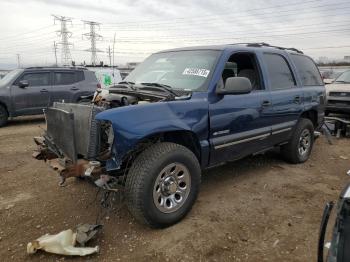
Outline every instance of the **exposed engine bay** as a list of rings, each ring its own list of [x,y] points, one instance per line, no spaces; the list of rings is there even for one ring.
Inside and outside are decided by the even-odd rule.
[[[188,92],[182,92],[177,96],[171,92],[167,92],[157,88],[149,87],[141,90],[137,89],[126,88],[121,86],[109,89],[109,92],[104,94],[99,89],[91,98],[91,103],[78,104],[68,103],[54,103],[53,107],[46,109],[45,113],[47,129],[42,137],[35,137],[34,140],[39,147],[33,156],[38,159],[47,160],[52,168],[58,172],[61,178],[62,185],[67,177],[81,177],[86,176],[94,179],[95,183],[99,186],[106,188],[115,178],[110,171],[117,168],[109,166],[108,162],[111,158],[111,151],[114,139],[114,133],[110,122],[96,120],[95,116],[103,111],[115,108],[129,106],[136,106],[144,104],[182,99],[189,97]]]
[[[123,106],[142,104],[163,101],[169,101],[174,100],[180,97],[182,98],[189,95],[189,91],[182,91],[170,92],[163,89],[159,89],[158,87],[148,87],[140,89],[127,89],[121,85],[122,86],[118,86],[110,88],[107,94],[103,94],[102,90],[97,90],[94,95],[92,101],[95,105],[103,107],[107,109]]]

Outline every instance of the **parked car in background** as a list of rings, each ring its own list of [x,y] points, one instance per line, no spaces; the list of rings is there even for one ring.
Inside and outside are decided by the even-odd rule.
[[[106,93],[108,88],[122,81],[122,78],[119,70],[118,69],[108,68],[104,68],[100,69],[91,68],[92,71],[94,71],[98,81],[100,83],[101,89],[102,94]]]
[[[325,206],[321,223],[319,239],[318,248],[318,262],[346,262],[350,261],[350,195],[350,182],[342,191],[338,199],[335,212],[335,222],[332,231],[331,236],[331,240],[326,242],[325,241],[327,233],[327,227],[332,210],[334,206],[334,202],[328,202]],[[325,254],[324,250],[325,246],[328,250],[327,255],[324,261]]]
[[[332,84],[330,84],[326,85],[326,114],[333,113],[350,113],[350,70],[348,70],[339,75]]]
[[[26,115],[31,115],[42,114],[44,109],[52,106],[54,102],[62,101],[72,103],[76,103],[84,100],[84,96],[92,95],[99,86],[94,72],[82,68],[72,67],[32,67],[30,68],[13,70],[0,80],[0,127],[5,125],[9,117],[14,117]]]
[[[272,46],[262,43],[257,44],[192,47],[169,50],[153,54],[138,66],[119,84],[110,88],[106,96],[96,96],[91,105],[57,103],[46,111],[47,131],[44,136],[35,138],[38,148],[34,155],[37,159],[50,159],[50,165],[57,170],[63,181],[68,177],[83,176],[94,180],[95,184],[108,190],[116,190],[123,185],[128,208],[138,221],[153,227],[166,227],[179,221],[188,213],[196,199],[199,190],[202,170],[223,163],[266,151],[279,146],[282,154],[289,163],[301,163],[307,161],[311,153],[314,141],[314,131],[323,123],[325,94],[325,88],[319,72],[313,60],[298,50]]]
[[[0,79],[2,79],[7,73],[8,72],[4,73],[6,72],[0,72]]]

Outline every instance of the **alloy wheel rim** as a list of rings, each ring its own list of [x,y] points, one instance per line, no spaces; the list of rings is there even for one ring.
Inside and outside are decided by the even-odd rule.
[[[163,168],[162,170],[158,175],[155,182],[153,192],[153,199],[154,203],[158,210],[164,213],[171,213],[176,211],[183,206],[187,199],[190,192],[191,186],[191,179],[190,174],[188,170],[183,164],[177,163],[172,163]]]
[[[308,129],[304,129],[301,134],[299,139],[299,143],[298,150],[300,155],[303,156],[308,153],[309,149],[310,149],[311,141],[311,135],[309,130]]]

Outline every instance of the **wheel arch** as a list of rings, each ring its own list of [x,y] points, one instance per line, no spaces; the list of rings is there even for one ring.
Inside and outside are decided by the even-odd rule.
[[[7,103],[5,103],[0,100],[0,105],[4,107],[8,115],[9,117],[10,115],[10,113],[7,105],[5,104]]]
[[[175,130],[173,131],[167,131],[156,133],[149,135],[143,139],[138,144],[148,140],[149,141],[153,141],[153,143],[160,142],[170,142],[172,143],[181,145],[189,149],[197,158],[199,163],[201,163],[201,148],[198,137],[197,136],[194,132],[186,130]]]
[[[302,113],[300,117],[303,118],[309,119],[313,124],[314,128],[316,129],[319,124],[318,121],[317,111],[312,109],[307,111],[306,111]]]

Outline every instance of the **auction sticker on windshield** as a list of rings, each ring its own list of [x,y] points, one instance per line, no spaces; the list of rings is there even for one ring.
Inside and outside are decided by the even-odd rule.
[[[210,70],[197,68],[185,68],[185,69],[182,74],[185,75],[192,75],[205,77],[205,78],[209,76]]]

